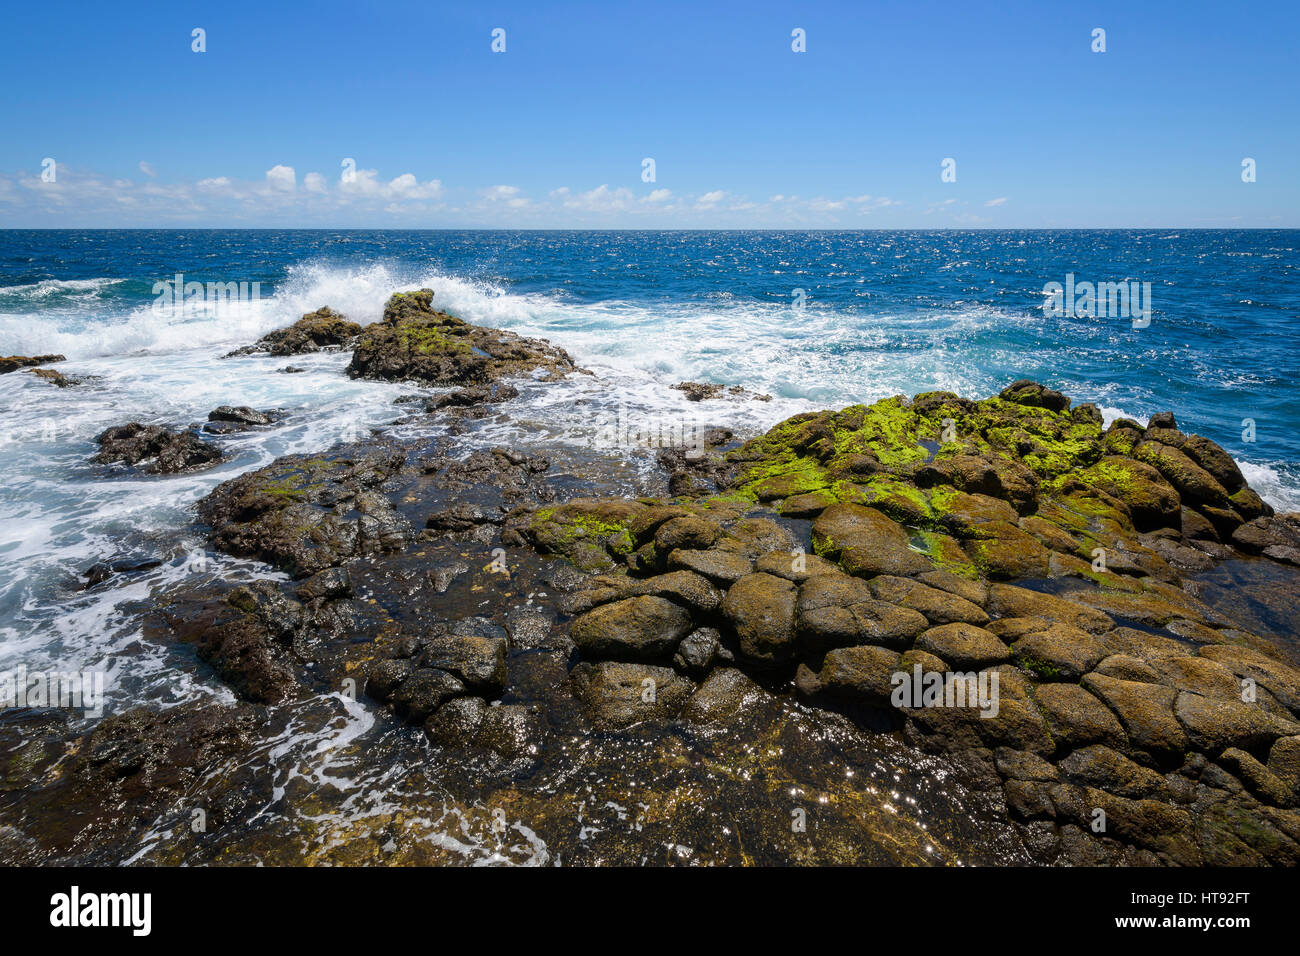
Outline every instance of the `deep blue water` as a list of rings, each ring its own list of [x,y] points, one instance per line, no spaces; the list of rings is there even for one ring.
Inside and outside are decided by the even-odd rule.
[[[199,281],[260,281],[263,296],[278,294],[311,308],[313,287],[335,307],[364,309],[349,293],[374,290],[376,315],[385,277],[395,286],[427,282],[467,318],[546,333],[573,351],[661,373],[756,385],[783,396],[829,405],[901,391],[944,386],[978,396],[1019,377],[1037,378],[1070,394],[1137,417],[1172,408],[1186,427],[1212,436],[1240,457],[1294,477],[1300,451],[1300,231],[584,232],[222,231],[0,231],[0,353],[54,350],[76,357],[203,344],[221,331],[199,321],[189,336],[128,321],[152,300],[153,283],[179,272]],[[1070,272],[1080,281],[1150,281],[1153,309],[1149,327],[1136,329],[1123,318],[1048,318],[1040,310],[1045,282],[1063,282]],[[1256,443],[1241,441],[1246,417],[1256,422]],[[792,309],[796,288],[805,290],[807,310]]]

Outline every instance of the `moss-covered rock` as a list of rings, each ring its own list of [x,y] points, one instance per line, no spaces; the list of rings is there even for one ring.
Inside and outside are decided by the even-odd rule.
[[[592,658],[626,660],[630,661],[664,659],[670,656],[681,639],[692,630],[691,616],[687,610],[662,597],[642,595],[597,607],[576,619],[569,631],[579,650]]]
[[[464,386],[493,382],[505,376],[533,375],[551,381],[578,370],[567,353],[543,340],[525,338],[511,332],[476,326],[432,308],[433,290],[393,294],[385,308],[383,321],[365,328],[356,339],[348,374],[353,377],[416,381],[424,384]]]
[[[723,601],[722,612],[736,632],[742,654],[750,661],[762,665],[781,663],[794,657],[796,586],[783,578],[761,573],[744,575],[732,585]]]
[[[930,625],[920,612],[876,599],[867,583],[843,574],[810,577],[799,589],[797,630],[800,648],[807,654],[814,655],[833,647],[872,644],[902,649],[910,647],[916,636]]]

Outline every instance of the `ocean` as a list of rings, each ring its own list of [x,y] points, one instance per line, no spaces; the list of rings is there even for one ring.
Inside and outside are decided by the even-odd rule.
[[[541,440],[599,447],[611,421],[696,420],[750,435],[798,412],[941,388],[977,399],[1027,377],[1099,406],[1108,420],[1173,409],[1183,430],[1209,435],[1235,456],[1252,485],[1278,510],[1300,510],[1300,231],[838,231],[824,232],[168,231],[0,231],[0,355],[65,354],[57,370],[85,381],[60,389],[21,371],[0,376],[0,668],[106,671],[110,709],[228,693],[183,650],[147,638],[139,611],[154,590],[184,576],[197,553],[231,579],[276,576],[259,565],[204,551],[191,506],[218,483],[286,454],[319,451],[369,428],[406,435],[439,428],[436,417],[392,426],[413,386],[349,379],[346,353],[222,359],[227,352],[326,304],[362,324],[378,320],[392,291],[432,287],[435,306],[476,323],[549,338],[595,375],[524,389],[513,417],[543,424]],[[151,478],[91,465],[96,433],[131,420],[180,426],[200,422],[222,403],[282,410],[281,425],[222,438],[228,461],[199,474]],[[1149,283],[1149,315],[1045,314],[1052,283]],[[159,285],[179,275],[187,282],[256,283],[256,300],[156,310]],[[737,385],[772,397],[765,403],[734,396],[698,404],[668,386],[687,380]],[[86,591],[80,576],[97,561],[140,562],[147,570]],[[484,445],[540,440],[489,417],[465,441]],[[369,726],[364,709],[352,704],[353,720],[327,732],[353,737]]]

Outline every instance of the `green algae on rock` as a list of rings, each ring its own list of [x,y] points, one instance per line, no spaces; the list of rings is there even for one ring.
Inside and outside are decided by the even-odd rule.
[[[364,329],[357,338],[348,372],[352,377],[414,381],[429,385],[476,385],[494,382],[504,377],[528,375],[550,381],[579,370],[567,353],[543,340],[526,338],[511,332],[476,326],[432,308],[433,291],[426,289],[414,292],[394,294],[385,306],[383,320]]]

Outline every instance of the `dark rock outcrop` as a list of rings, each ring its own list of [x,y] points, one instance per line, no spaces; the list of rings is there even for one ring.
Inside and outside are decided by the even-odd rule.
[[[204,441],[191,431],[175,432],[161,426],[133,423],[111,427],[94,438],[102,448],[94,457],[95,461],[103,464],[122,463],[152,474],[174,474],[201,470],[220,463],[224,458],[219,448]]]
[[[567,353],[543,340],[526,338],[511,332],[476,326],[432,308],[433,291],[427,290],[394,294],[385,307],[383,321],[367,327],[356,341],[348,374],[355,377],[400,381],[414,381],[436,386],[481,386],[505,377],[527,375],[551,381],[578,370]]]
[[[220,485],[198,504],[199,518],[210,527],[210,539],[216,547],[231,554],[259,558],[296,576],[307,576],[358,556],[401,549],[409,539],[409,528],[385,495],[376,490],[402,467],[405,457],[399,452],[372,451],[353,457],[290,456]]]
[[[256,354],[266,354],[284,356],[347,348],[362,331],[362,326],[348,320],[344,316],[325,306],[314,312],[305,314],[291,326],[268,333],[252,345],[246,346],[229,353],[226,357]]]
[[[15,355],[0,357],[0,374],[10,373],[23,368],[49,364],[66,360],[65,356],[58,354],[46,354],[35,356],[23,356]]]

